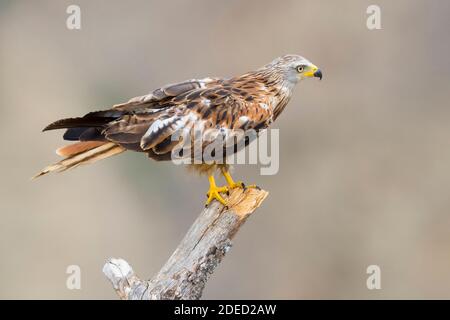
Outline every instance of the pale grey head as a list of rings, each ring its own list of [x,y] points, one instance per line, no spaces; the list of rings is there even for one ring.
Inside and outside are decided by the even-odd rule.
[[[264,66],[261,70],[269,71],[270,72],[277,76],[281,76],[283,80],[288,82],[291,84],[296,84],[297,82],[306,78],[315,77],[322,79],[322,73],[320,69],[304,57],[297,55],[288,54],[275,59],[270,63]]]

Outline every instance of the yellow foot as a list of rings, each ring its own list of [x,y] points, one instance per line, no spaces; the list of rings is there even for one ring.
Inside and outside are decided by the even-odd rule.
[[[231,176],[231,174],[227,171],[224,169],[222,169],[222,173],[228,185],[229,189],[234,189],[239,188],[243,189],[252,188],[261,189],[256,185],[254,184],[250,185],[246,185],[241,181],[239,181],[235,182]]]
[[[227,203],[224,198],[219,194],[222,193],[229,193],[228,188],[229,187],[224,186],[222,187],[218,187],[212,188],[211,186],[207,194],[208,199],[207,200],[205,205],[207,206],[215,199],[225,206],[227,205]]]
[[[215,182],[214,176],[210,176],[209,178],[210,186],[209,190],[207,194],[208,199],[207,200],[205,206],[207,206],[215,199],[225,206],[228,204],[220,194],[221,193],[229,193],[229,187],[225,186],[221,187],[218,187]]]

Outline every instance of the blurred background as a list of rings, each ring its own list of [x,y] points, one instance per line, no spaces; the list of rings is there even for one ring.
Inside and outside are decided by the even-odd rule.
[[[450,41],[450,2],[446,1],[233,1],[19,1],[0,0],[0,173],[0,298],[117,299],[116,294],[100,270],[108,257],[124,257],[142,278],[150,278],[164,264],[204,205],[207,179],[192,175],[180,166],[149,161],[143,154],[128,153],[74,170],[29,181],[42,167],[58,159],[53,150],[62,145],[61,132],[40,133],[44,126],[59,118],[82,115],[149,92],[162,85],[196,77],[236,75],[259,67],[286,52],[304,55],[324,71],[323,81],[303,81],[274,127],[280,129],[280,173],[261,177],[258,165],[236,166],[235,176],[264,187],[271,194],[234,239],[234,246],[208,283],[203,297],[211,299],[422,298],[450,298]],[[70,265],[81,266],[81,290],[66,289],[66,268]],[[366,267],[377,264],[381,269],[381,290],[366,289]],[[74,3],[81,7],[81,30],[66,29],[67,7]],[[381,30],[368,30],[366,8],[372,3],[381,6]]]

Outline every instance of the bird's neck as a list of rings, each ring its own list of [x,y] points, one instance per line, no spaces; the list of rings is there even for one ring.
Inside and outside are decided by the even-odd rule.
[[[272,95],[273,120],[275,121],[284,109],[290,100],[296,83],[289,80],[283,77],[278,73],[265,72],[265,70],[263,69],[259,71],[261,78],[265,85],[271,88],[270,94]]]
[[[275,120],[284,109],[291,98],[295,84],[282,76],[278,73],[274,73],[269,70],[261,69],[256,71],[250,72],[239,77],[230,80],[236,85],[237,83],[239,87],[246,88],[255,88],[253,89],[266,96],[264,100],[269,101],[273,112],[273,120]]]
[[[276,100],[273,110],[273,120],[275,121],[284,109],[290,100],[291,98],[294,86],[289,83],[287,84],[281,84],[279,87],[278,92],[275,96],[275,102]]]

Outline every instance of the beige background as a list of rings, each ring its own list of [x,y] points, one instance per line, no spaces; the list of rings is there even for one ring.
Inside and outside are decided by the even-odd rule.
[[[206,287],[204,298],[450,298],[450,44],[448,39],[450,7],[449,1],[137,1],[76,1],[82,8],[82,31],[70,31],[65,27],[66,9],[73,1],[0,1],[0,162],[0,298],[117,298],[100,270],[109,256],[126,258],[143,278],[149,278],[164,263],[201,209],[207,187],[207,179],[189,175],[182,167],[152,162],[141,154],[127,153],[91,166],[31,182],[29,178],[45,165],[58,159],[53,150],[61,144],[61,132],[40,133],[41,128],[54,120],[102,108],[148,92],[164,84],[194,77],[235,75],[260,66],[285,53],[299,53],[322,68],[325,79],[301,83],[288,107],[276,123],[281,139],[281,166],[278,175],[261,177],[257,166],[236,167],[235,174],[268,190],[271,196],[238,234],[235,245]],[[366,6],[375,2],[382,8],[382,30],[370,31],[366,28]],[[369,292],[366,287],[366,266],[377,263],[382,269],[382,290]],[[66,290],[66,266],[77,263],[82,269],[82,290]]]

